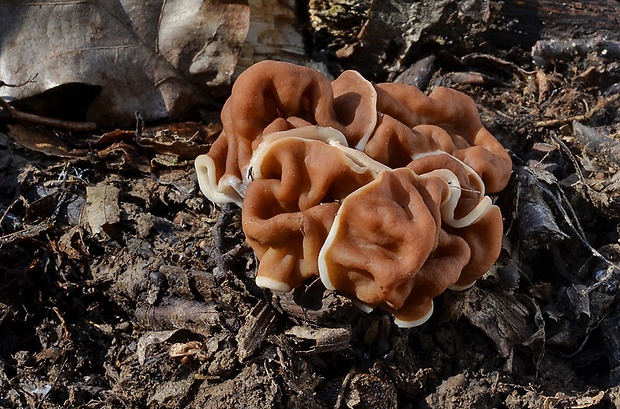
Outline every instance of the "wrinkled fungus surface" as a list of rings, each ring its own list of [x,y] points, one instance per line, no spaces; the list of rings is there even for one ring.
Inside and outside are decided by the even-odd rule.
[[[349,297],[359,308],[369,311],[378,306],[391,312],[400,327],[418,326],[427,320],[433,312],[433,298],[447,289],[467,289],[493,265],[499,255],[502,235],[502,215],[486,194],[498,192],[508,184],[512,163],[502,145],[482,126],[476,106],[468,96],[448,88],[436,88],[428,97],[413,86],[398,84],[371,84],[356,72],[346,71],[333,81],[312,69],[276,61],[266,61],[256,64],[240,75],[222,111],[223,131],[208,154],[199,156],[195,161],[201,191],[214,203],[235,203],[242,207],[243,230],[260,261],[256,279],[258,286],[288,292],[310,278],[319,276],[325,287]]]

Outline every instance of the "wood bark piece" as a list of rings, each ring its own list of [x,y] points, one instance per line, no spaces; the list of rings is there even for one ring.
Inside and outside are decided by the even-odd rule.
[[[255,63],[267,59],[275,59],[313,67],[320,68],[320,63],[312,62],[307,54],[304,46],[305,42],[302,30],[303,26],[299,24],[298,15],[299,10],[295,0],[249,0],[250,14],[250,21],[248,34],[241,50],[236,70],[237,75]]]
[[[475,326],[482,330],[495,344],[500,356],[504,358],[511,356],[513,347],[519,345],[531,345],[536,341],[544,341],[544,324],[541,313],[537,306],[529,297],[507,293],[492,292],[475,287],[463,293],[455,295],[456,301],[450,308],[454,315],[458,316],[463,315]]]
[[[241,361],[252,355],[272,329],[277,319],[275,312],[269,305],[262,302],[259,302],[248,315],[244,324],[239,331],[236,337],[237,343],[237,355]]]
[[[541,39],[562,38],[576,38],[595,33],[608,35],[612,38],[618,38],[618,27],[620,23],[620,18],[618,12],[618,2],[614,0],[594,0],[560,3],[554,0],[525,1],[521,0],[505,0],[492,28],[488,33],[487,38],[496,45],[503,46],[533,46],[535,42]]]
[[[297,353],[305,355],[328,352],[339,352],[348,349],[352,331],[348,328],[313,328],[305,326],[294,326],[286,331],[285,334],[294,345]]]
[[[544,199],[543,194],[538,184],[540,183],[532,172],[525,168],[517,168],[515,172],[519,183],[518,194],[519,233],[522,245],[526,251],[532,250],[567,239],[569,236],[562,232],[556,221],[552,210]]]
[[[595,53],[603,59],[614,61],[620,58],[620,42],[606,39],[601,35],[591,38],[583,38],[577,39],[567,38],[543,40],[538,40],[532,49],[532,56],[535,63],[539,66],[543,67],[552,62],[559,60],[566,60],[577,57],[584,57],[591,53]]]
[[[216,307],[214,303],[206,303],[198,301],[180,299],[178,298],[167,297],[162,300],[160,305],[155,306],[145,305],[141,305],[136,308],[135,313],[136,321],[145,327],[151,329],[185,328],[194,330],[196,333],[209,334],[210,328],[215,325],[219,324],[223,314]]]

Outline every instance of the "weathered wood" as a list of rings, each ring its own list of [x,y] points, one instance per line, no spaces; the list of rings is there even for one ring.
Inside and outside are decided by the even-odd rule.
[[[518,194],[518,212],[522,220],[519,222],[519,236],[521,240],[521,245],[526,252],[535,250],[542,245],[548,245],[568,239],[569,236],[562,232],[555,219],[553,212],[548,203],[544,200],[543,193],[540,186],[540,182],[532,172],[527,168],[517,167],[515,171],[516,176],[519,186],[517,190]]]
[[[561,38],[577,38],[596,34],[609,36],[614,39],[620,37],[619,26],[620,28],[620,5],[617,0],[591,0],[575,2],[560,2],[552,0],[540,0],[536,1],[522,0],[505,0],[492,28],[494,29],[489,30],[487,38],[496,45],[509,46],[515,46],[519,45],[529,47],[540,39]]]
[[[370,0],[356,3],[356,7],[351,6],[352,0],[311,0],[309,4],[310,25],[315,43],[314,57],[326,58],[329,62],[336,62],[341,69],[352,68],[375,80],[387,78],[387,73],[397,73],[426,54],[429,49],[436,49],[440,46],[453,49],[457,47],[461,52],[477,48],[482,44],[506,48],[517,47],[528,49],[541,39],[565,39],[582,38],[598,34],[610,39],[620,38],[619,4],[617,0],[598,0],[564,3],[551,0],[528,1],[524,0],[491,1],[473,0],[443,0],[439,1],[421,0],[392,0],[388,1]]]
[[[408,58],[423,44],[434,38],[444,41],[458,42],[462,39],[484,30],[491,21],[500,3],[480,0],[393,0],[385,1],[381,0],[365,1],[358,7],[344,7],[350,0],[317,0],[309,3],[312,29],[315,35],[316,46],[327,58],[336,57],[343,68],[354,68],[367,77],[379,80],[385,78],[387,72],[400,71],[402,66],[406,65]]]
[[[237,349],[236,353],[240,360],[242,361],[251,356],[272,329],[277,319],[275,312],[269,305],[259,302],[246,318],[246,320],[236,337],[237,343]]]
[[[296,352],[303,355],[330,352],[338,352],[343,351],[349,348],[351,336],[351,332],[350,328],[313,328],[306,326],[295,326],[286,331],[285,334],[294,345]]]
[[[508,293],[490,292],[481,288],[475,287],[470,290],[460,293],[448,294],[453,301],[449,307],[454,318],[463,315],[475,326],[483,330],[488,337],[493,340],[500,356],[507,357],[511,354],[514,346],[519,345],[529,345],[544,339],[544,325],[539,307],[527,296]]]

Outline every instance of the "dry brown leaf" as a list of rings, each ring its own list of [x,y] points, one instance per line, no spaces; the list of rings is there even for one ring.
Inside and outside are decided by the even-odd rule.
[[[50,156],[56,156],[66,158],[74,158],[86,156],[87,151],[83,149],[75,149],[71,147],[58,135],[49,129],[35,126],[17,123],[13,125],[9,125],[9,134],[16,143],[28,149],[46,154]]]
[[[120,189],[107,183],[103,182],[95,186],[88,186],[86,190],[86,204],[84,208],[84,212],[83,219],[90,228],[93,234],[97,235],[107,230],[120,221],[118,199],[119,199]]]
[[[156,128],[149,129],[145,129],[142,135],[137,142],[142,146],[149,149],[159,155],[171,158],[171,161],[177,164],[187,160],[194,160],[198,155],[209,152],[211,144],[215,139],[221,130],[221,125],[209,124],[211,125],[203,125],[195,123],[179,123]]]
[[[194,106],[205,101],[208,87],[218,87],[228,84],[236,66],[238,55],[249,28],[249,7],[242,1],[213,0],[206,2],[189,2],[178,0],[117,1],[105,0],[94,2],[57,2],[46,0],[31,2],[11,0],[0,3],[0,78],[7,83],[22,83],[30,78],[36,78],[20,87],[2,89],[3,96],[18,98],[28,97],[62,84],[74,82],[102,86],[101,92],[88,109],[87,119],[101,126],[126,125],[134,122],[136,110],[147,121],[164,117],[176,118]]]

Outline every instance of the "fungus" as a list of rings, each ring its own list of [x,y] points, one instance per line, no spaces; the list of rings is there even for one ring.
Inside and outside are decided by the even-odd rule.
[[[448,184],[439,177],[421,177],[406,168],[381,172],[376,179],[347,196],[342,203],[319,255],[319,269],[321,280],[328,289],[336,290],[370,307],[379,306],[390,308],[400,320],[401,326],[411,326],[407,323],[421,323],[432,309],[432,299],[458,280],[460,272],[469,259],[469,250],[464,241],[442,234],[440,205],[442,197],[450,194]]]
[[[318,274],[318,255],[341,202],[355,190],[373,180],[377,172],[388,168],[368,158],[360,157],[358,152],[346,146],[346,140],[342,134],[334,129],[309,126],[266,135],[252,157],[247,178],[252,181],[248,187],[242,209],[242,223],[247,240],[260,260],[256,281],[259,286],[282,291],[287,291],[300,285],[305,279]]]
[[[336,94],[332,88],[332,83],[316,70],[288,63],[272,61],[262,61],[247,69],[234,83],[231,95],[224,105],[221,115],[223,130],[208,154],[200,159],[198,165],[202,170],[202,190],[209,199],[215,203],[233,202],[239,204],[243,201],[245,186],[241,180],[254,150],[261,143],[263,134],[311,124],[336,129],[354,140],[365,141],[373,129],[376,121],[376,93],[371,84],[355,72],[349,71],[342,74],[334,83]]]
[[[222,111],[223,132],[207,154],[199,156],[195,161],[201,191],[214,203],[237,203],[242,209],[242,224],[247,240],[259,259],[256,281],[259,286],[277,291],[289,291],[317,275],[327,288],[341,293],[366,312],[378,307],[393,313],[397,326],[408,327],[422,324],[432,315],[434,298],[449,288],[460,290],[468,288],[489,269],[499,256],[502,234],[501,212],[487,195],[505,188],[511,172],[511,159],[501,145],[482,125],[474,101],[459,91],[439,87],[427,97],[415,87],[401,84],[371,84],[355,71],[346,71],[332,82],[317,71],[287,63],[268,61],[255,64],[239,76]]]

